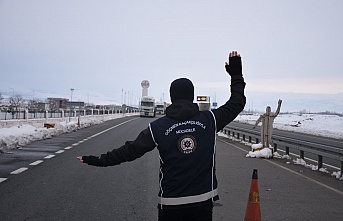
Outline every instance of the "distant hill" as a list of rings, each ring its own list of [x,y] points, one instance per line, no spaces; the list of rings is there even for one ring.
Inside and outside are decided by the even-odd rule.
[[[343,93],[333,94],[310,94],[288,93],[276,93],[254,92],[246,92],[247,100],[246,109],[264,111],[268,105],[271,107],[272,111],[276,111],[278,99],[284,100],[281,107],[281,112],[294,112],[299,111],[316,113],[320,112],[324,112],[328,111],[343,114]]]

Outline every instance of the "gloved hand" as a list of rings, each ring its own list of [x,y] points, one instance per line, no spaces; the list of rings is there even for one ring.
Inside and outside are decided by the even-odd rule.
[[[236,51],[231,51],[229,55],[229,65],[226,61],[225,64],[225,68],[227,72],[228,72],[231,77],[236,76],[242,76],[242,67],[240,54]]]

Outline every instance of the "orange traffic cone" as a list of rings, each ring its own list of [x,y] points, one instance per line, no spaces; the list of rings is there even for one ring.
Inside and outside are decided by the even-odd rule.
[[[245,219],[243,220],[248,221],[261,221],[260,202],[259,198],[258,183],[258,178],[257,169],[254,169],[253,172],[252,179],[249,196],[246,210]]]

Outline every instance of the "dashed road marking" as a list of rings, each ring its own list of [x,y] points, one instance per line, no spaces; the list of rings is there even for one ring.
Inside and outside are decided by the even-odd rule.
[[[28,165],[34,166],[39,164],[43,162],[42,160],[38,160],[34,162]]]
[[[56,155],[49,155],[43,158],[47,159],[50,159],[54,157]]]
[[[19,174],[27,170],[29,168],[23,167],[21,168],[20,168],[16,170],[11,172],[10,174],[16,174],[14,175]]]
[[[129,120],[112,127],[91,136],[75,143],[70,146],[63,148],[66,150],[68,150],[84,142],[102,134],[112,129],[117,127],[134,120],[139,118],[135,118],[130,120]],[[29,169],[27,167],[23,167],[11,172],[10,174],[19,174]],[[34,166],[39,164],[43,162],[43,160],[38,160],[29,164],[30,166]],[[46,159],[50,159],[56,156],[54,155],[49,155],[43,158]],[[3,182],[9,178],[0,178],[0,183]],[[56,152],[55,153],[59,154],[64,152],[64,150],[60,150]]]

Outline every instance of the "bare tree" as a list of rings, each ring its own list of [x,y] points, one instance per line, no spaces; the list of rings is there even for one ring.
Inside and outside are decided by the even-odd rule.
[[[16,94],[16,95],[10,97],[9,100],[12,110],[13,109],[15,108],[16,111],[18,111],[19,107],[23,105],[25,100],[24,99],[21,95]]]

